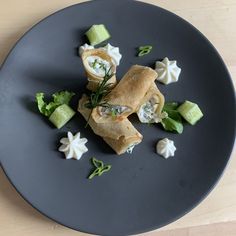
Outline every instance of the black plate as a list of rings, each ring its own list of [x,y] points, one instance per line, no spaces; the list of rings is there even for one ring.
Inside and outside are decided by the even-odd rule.
[[[41,212],[60,223],[77,230],[104,235],[124,235],[138,233],[158,228],[182,216],[199,203],[213,187],[222,173],[230,156],[235,136],[235,101],[232,83],[224,63],[214,48],[201,33],[188,23],[175,15],[155,6],[133,1],[104,0],[91,2],[70,7],[56,13],[39,23],[20,40],[11,52],[1,69],[0,90],[0,148],[1,164],[12,183],[25,199]],[[204,118],[195,126],[186,125],[182,135],[166,133],[157,125],[148,126],[139,124],[135,116],[131,118],[133,123],[144,136],[142,144],[136,147],[132,155],[116,156],[108,146],[88,128],[84,128],[85,122],[79,114],[63,129],[57,130],[50,125],[48,121],[38,114],[34,101],[35,92],[42,91],[50,94],[56,91],[65,89],[77,92],[77,96],[73,101],[74,108],[85,87],[86,80],[80,58],[77,55],[77,46],[84,43],[83,33],[94,23],[105,23],[112,36],[110,43],[119,46],[123,57],[118,73],[119,79],[133,63],[153,66],[155,61],[166,56],[177,61],[182,70],[179,82],[166,86],[159,86],[168,101],[183,101],[187,99],[198,103],[204,114]],[[73,132],[81,131],[83,137],[87,137],[89,150],[80,161],[65,160],[62,154],[57,151],[60,137],[64,136],[69,129]],[[165,160],[155,154],[155,143],[164,136],[173,139],[177,147],[176,157]],[[95,157],[113,165],[112,170],[100,177],[90,180],[86,179],[92,168],[89,157]],[[146,44],[154,45],[153,52],[143,58],[136,57],[136,47]]]

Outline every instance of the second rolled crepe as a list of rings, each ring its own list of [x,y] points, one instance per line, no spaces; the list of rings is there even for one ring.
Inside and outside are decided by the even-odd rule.
[[[101,136],[108,145],[111,146],[114,151],[118,154],[122,154],[126,152],[132,151],[132,149],[135,145],[139,144],[142,140],[142,135],[139,133],[128,119],[125,119],[120,122],[116,122],[98,123],[94,120],[92,116],[89,118],[91,111],[90,109],[86,108],[86,103],[88,103],[88,97],[84,94],[81,99],[79,101],[78,110],[87,121],[95,134]]]
[[[82,60],[88,79],[87,89],[94,91],[98,88],[99,84],[103,81],[105,73],[109,71],[114,75],[109,79],[109,83],[113,88],[116,84],[116,74],[115,76],[116,70],[116,66],[113,61],[111,57],[107,54],[105,50],[101,49],[88,49],[90,50],[85,50],[82,55]]]
[[[136,112],[137,108],[151,86],[154,82],[157,77],[156,71],[148,67],[137,65],[133,65],[116,86],[104,99],[110,106],[104,107],[98,107],[93,110],[92,115],[93,119],[98,123],[111,122],[118,122],[126,118],[131,114]]]

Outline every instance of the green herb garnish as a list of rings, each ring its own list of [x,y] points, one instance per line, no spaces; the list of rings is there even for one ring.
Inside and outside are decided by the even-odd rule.
[[[116,118],[118,114],[118,111],[115,109],[111,109],[111,114],[112,118]]]
[[[95,169],[89,176],[88,179],[91,179],[96,176],[100,176],[105,172],[109,171],[111,169],[111,165],[104,165],[103,161],[99,160],[98,160],[95,158],[90,159],[92,160],[92,164],[94,165]]]
[[[104,67],[105,74],[103,78],[104,78],[102,82],[101,82],[96,90],[97,91],[92,92],[89,97],[89,102],[85,104],[85,107],[89,109],[91,109],[91,112],[88,119],[85,127],[87,127],[90,117],[91,117],[92,109],[93,109],[99,106],[104,107],[110,107],[110,106],[106,100],[103,98],[110,93],[112,83],[107,83],[112,77],[115,74],[111,73],[111,66],[107,72],[107,69]]]
[[[152,46],[148,45],[144,46],[141,46],[137,49],[139,49],[138,56],[140,57],[146,55],[150,53],[152,49]]]
[[[176,110],[178,108],[179,104],[176,102],[166,102],[164,105],[163,110],[168,111],[172,110]]]
[[[179,133],[180,135],[183,131],[183,125],[181,116],[177,110],[178,106],[179,106],[178,103],[174,102],[168,102],[167,104],[166,102],[163,108],[163,112],[166,112],[168,116],[167,117],[162,119],[161,123],[163,127],[166,131],[175,132]]]
[[[97,63],[97,59],[96,58],[92,64],[92,68],[95,69]]]
[[[38,108],[41,114],[42,114],[47,117],[49,117],[49,119],[58,129],[65,125],[75,114],[74,110],[69,107],[69,103],[71,99],[75,94],[72,92],[64,91],[60,92],[55,93],[52,95],[53,99],[54,100],[48,103],[44,101],[44,93],[36,93],[36,100]]]
[[[55,110],[57,108],[61,105],[65,104],[68,105],[71,99],[75,94],[76,93],[65,91],[60,91],[62,92],[57,92],[53,94],[52,95],[53,99],[54,100],[48,103],[44,101],[44,93],[40,92],[41,93],[36,93],[36,96],[35,96],[38,108],[41,114],[42,114],[45,116],[49,117]]]
[[[165,130],[168,131],[172,132],[176,132],[180,134],[183,132],[183,126],[182,122],[177,121],[169,117],[165,118],[161,121],[161,123],[162,125]]]
[[[105,64],[100,62],[99,64],[99,68],[102,68],[105,72],[106,68]]]

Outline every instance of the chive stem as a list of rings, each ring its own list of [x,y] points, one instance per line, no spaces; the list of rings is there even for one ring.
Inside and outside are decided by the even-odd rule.
[[[141,46],[137,49],[139,49],[138,56],[140,57],[146,55],[150,53],[152,49],[152,46],[151,45],[147,45],[145,46]]]

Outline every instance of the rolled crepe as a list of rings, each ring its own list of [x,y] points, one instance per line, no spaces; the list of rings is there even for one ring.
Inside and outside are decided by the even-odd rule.
[[[157,77],[156,71],[148,67],[137,65],[133,65],[116,86],[105,98],[106,101],[110,106],[105,108],[103,107],[98,107],[92,111],[92,116],[95,121],[99,123],[115,121],[120,121],[126,118],[131,114],[136,112],[137,108],[147,92]]]
[[[153,83],[142,100],[141,100],[136,112],[138,116],[140,121],[143,123],[157,123],[161,121],[162,117],[162,111],[164,104],[165,100],[164,97],[157,87],[155,83]]]
[[[100,83],[103,81],[104,77],[105,71],[100,68],[100,69],[98,68],[102,65],[99,65],[99,63],[92,64],[98,67],[97,69],[101,71],[103,72],[101,73],[96,73],[96,69],[95,71],[91,65],[91,59],[95,58],[100,60],[101,59],[106,62],[106,66],[107,72],[111,66],[111,70],[110,72],[114,74],[109,80],[109,84],[110,82],[114,87],[116,84],[116,75],[115,77],[116,70],[116,66],[113,61],[111,57],[109,56],[105,50],[101,49],[92,49],[90,50],[85,50],[81,56],[82,60],[88,79],[87,89],[92,90],[90,91],[95,91]]]
[[[128,119],[124,119],[123,121],[119,122],[97,123],[95,121],[91,116],[88,122],[95,134],[101,136],[108,145],[119,155],[124,153],[135,145],[139,144],[142,140],[143,136],[139,133]],[[88,120],[91,110],[85,107],[85,105],[88,101],[88,97],[84,94],[81,99],[79,101],[78,110],[86,120]]]

